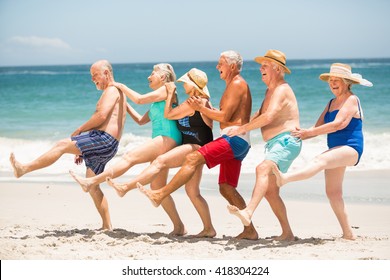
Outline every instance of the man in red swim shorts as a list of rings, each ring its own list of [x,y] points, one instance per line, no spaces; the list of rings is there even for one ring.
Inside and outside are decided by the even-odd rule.
[[[138,185],[141,191],[146,194],[155,206],[158,206],[164,198],[185,184],[194,174],[198,166],[205,164],[210,168],[220,164],[219,184],[220,192],[223,196],[230,204],[242,209],[246,207],[245,201],[236,189],[240,173],[242,160],[244,159],[250,148],[249,137],[249,133],[244,134],[231,137],[224,135],[226,131],[236,126],[240,126],[249,122],[251,113],[252,101],[249,86],[240,74],[243,61],[241,55],[235,51],[227,51],[222,53],[216,68],[220,73],[220,78],[226,82],[226,87],[220,102],[220,109],[210,108],[203,106],[198,98],[194,97],[189,101],[190,106],[210,118],[220,123],[221,133],[221,137],[205,145],[198,150],[187,155],[186,160],[180,170],[166,186],[156,191],[148,190],[141,185]],[[257,240],[259,236],[252,223],[244,227],[244,231],[235,238]],[[206,232],[203,237],[208,237]]]

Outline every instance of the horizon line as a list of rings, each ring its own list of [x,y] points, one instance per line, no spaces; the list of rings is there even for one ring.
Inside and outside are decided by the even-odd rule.
[[[324,61],[335,60],[333,61],[340,60],[379,60],[383,59],[388,60],[390,57],[359,57],[361,58],[355,57],[357,58],[302,58],[288,59],[288,61]],[[41,64],[19,65],[0,65],[0,68],[15,67],[42,67],[51,66],[49,67],[56,66],[79,66],[90,65],[94,63],[95,61],[88,63],[66,63],[60,64],[56,63],[52,64]],[[113,65],[138,64],[146,64],[161,63],[161,61],[157,62],[156,61],[132,62],[109,62]],[[191,61],[178,61],[166,62],[172,64],[193,63],[203,63],[216,62],[216,60],[195,60]],[[255,62],[254,60],[244,60],[244,63]]]

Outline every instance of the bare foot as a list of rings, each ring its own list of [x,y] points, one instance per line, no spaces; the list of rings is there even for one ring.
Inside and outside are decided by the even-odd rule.
[[[187,234],[187,230],[185,229],[184,225],[176,227],[175,227],[173,231],[168,234],[171,236],[183,236]]]
[[[90,183],[90,179],[86,178],[83,178],[75,174],[73,171],[69,170],[70,175],[71,175],[76,182],[80,184],[80,185],[84,191],[85,192],[89,192],[90,188],[94,185]]]
[[[292,233],[290,234],[283,234],[274,238],[272,238],[276,241],[295,241],[296,239],[296,238]]]
[[[244,228],[244,231],[234,238],[237,239],[256,240],[258,240],[259,237],[257,232],[252,224],[251,225]]]
[[[153,206],[157,207],[161,204],[162,200],[160,195],[158,195],[158,190],[156,191],[149,190],[144,187],[143,185],[138,182],[136,184],[138,188],[141,192],[147,196],[153,205]]]
[[[286,183],[281,172],[280,171],[277,167],[278,166],[273,165],[272,167],[272,171],[276,178],[276,183],[278,187],[281,187]]]
[[[108,232],[113,231],[112,226],[102,226],[102,228],[97,229],[97,231],[106,232]]]
[[[123,197],[127,192],[129,190],[126,184],[121,184],[115,183],[113,179],[107,176],[106,181],[107,184],[115,189],[118,195],[118,196]]]
[[[203,229],[202,231],[195,235],[191,235],[190,238],[214,238],[216,236],[216,232],[214,228],[210,229]]]
[[[342,238],[348,240],[353,240],[351,241],[356,240],[356,236],[352,234],[350,235],[343,235]]]
[[[14,176],[17,178],[19,178],[25,174],[26,172],[22,164],[19,163],[15,158],[15,157],[14,153],[11,153],[9,158],[14,171]]]
[[[247,211],[238,209],[236,206],[232,205],[228,205],[227,207],[230,213],[236,216],[240,219],[244,226],[249,226],[251,223],[251,217]]]

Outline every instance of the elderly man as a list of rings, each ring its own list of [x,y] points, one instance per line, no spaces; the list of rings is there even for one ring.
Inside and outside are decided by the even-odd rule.
[[[87,169],[86,176],[91,177],[96,175],[102,173],[107,162],[116,154],[126,119],[127,105],[125,95],[114,86],[109,86],[114,80],[112,66],[107,60],[101,60],[94,63],[89,70],[97,89],[103,91],[99,100],[97,103],[95,112],[88,121],[83,124],[72,133],[71,137],[58,141],[53,148],[36,159],[29,163],[23,164],[17,161],[13,152],[10,156],[10,161],[13,168],[15,177],[19,178],[27,173],[50,166],[54,163],[64,154],[75,154],[75,163],[80,164],[84,159]],[[102,229],[110,229],[112,228],[107,201],[98,184],[92,187],[89,192],[102,219]]]
[[[243,62],[241,55],[235,51],[226,51],[221,54],[216,68],[220,73],[220,78],[225,81],[226,87],[220,101],[220,109],[208,108],[202,104],[200,98],[193,97],[189,102],[193,108],[209,118],[219,122],[222,136],[205,145],[198,150],[189,154],[181,168],[168,185],[156,191],[147,190],[143,186],[139,185],[140,190],[147,195],[154,205],[158,206],[166,196],[173,192],[189,181],[196,171],[197,167],[205,163],[210,168],[220,165],[219,182],[219,188],[222,195],[230,204],[234,205],[240,209],[245,208],[245,202],[236,189],[240,174],[242,160],[244,159],[250,149],[249,134],[230,137],[226,135],[226,131],[235,126],[240,126],[246,124],[250,119],[252,101],[249,86],[240,74]],[[240,239],[258,239],[258,235],[252,223],[250,223],[244,227],[244,231],[236,237]]]
[[[227,134],[230,136],[244,134],[251,130],[260,128],[263,138],[266,143],[265,159],[256,167],[256,180],[251,199],[246,208],[242,210],[233,205],[228,206],[229,211],[240,218],[244,225],[249,225],[253,214],[263,197],[267,199],[282,228],[282,234],[275,239],[290,241],[295,238],[291,229],[288,221],[286,208],[279,194],[279,189],[276,184],[275,176],[272,173],[272,167],[278,168],[282,172],[286,172],[295,158],[299,155],[301,148],[301,143],[299,139],[291,136],[291,132],[297,127],[299,127],[299,113],[297,101],[293,91],[284,78],[285,73],[291,74],[291,71],[287,68],[285,55],[281,51],[275,50],[269,50],[264,56],[256,57],[255,61],[261,65],[260,71],[262,76],[262,80],[267,86],[264,99],[261,107],[257,113],[251,118],[250,122],[240,127],[231,129]]]

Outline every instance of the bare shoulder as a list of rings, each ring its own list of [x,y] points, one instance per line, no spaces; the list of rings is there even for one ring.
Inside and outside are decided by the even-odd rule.
[[[353,94],[351,94],[347,99],[344,104],[343,107],[344,105],[349,106],[358,106],[359,101],[360,102],[357,96]]]
[[[352,94],[347,98],[347,102],[357,103],[359,100],[357,96],[353,94]]]
[[[117,87],[113,86],[110,86],[108,87],[104,90],[103,95],[106,95],[112,97],[119,97],[120,93],[121,93]]]
[[[294,93],[292,89],[288,83],[283,83],[275,88],[274,92],[278,95],[286,95],[284,96],[294,95]]]
[[[284,83],[283,83],[276,88],[277,90],[284,91],[292,91],[292,89],[288,83],[286,82]]]
[[[246,81],[242,76],[238,75],[233,79],[232,83],[238,86],[247,86],[247,82]]]
[[[249,92],[249,87],[246,81],[241,76],[237,76],[229,85],[227,89],[230,91],[235,93],[236,94],[238,93],[245,94]]]

